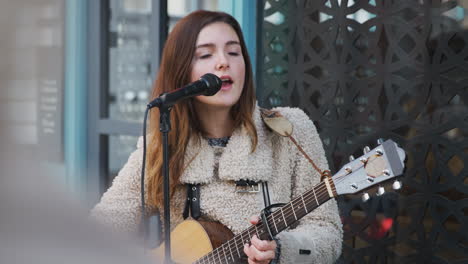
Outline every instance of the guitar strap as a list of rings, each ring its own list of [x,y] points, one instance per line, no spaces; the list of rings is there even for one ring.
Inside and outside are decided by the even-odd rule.
[[[278,135],[284,137],[288,137],[298,149],[301,153],[309,162],[313,167],[321,176],[321,182],[327,177],[331,178],[331,172],[328,170],[321,170],[303,149],[298,143],[292,135],[293,129],[293,124],[285,117],[278,111],[268,110],[269,109],[260,108],[261,117],[263,121],[267,127]]]
[[[197,220],[201,215],[200,206],[200,184],[188,184],[187,187],[187,197],[183,213],[183,218],[186,219],[191,215],[193,219]]]

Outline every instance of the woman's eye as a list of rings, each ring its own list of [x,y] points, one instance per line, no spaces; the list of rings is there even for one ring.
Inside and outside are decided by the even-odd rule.
[[[211,57],[211,54],[202,54],[204,55],[200,55],[199,58],[201,59],[205,59]]]
[[[232,56],[239,56],[239,53],[237,52],[229,52],[228,54]]]

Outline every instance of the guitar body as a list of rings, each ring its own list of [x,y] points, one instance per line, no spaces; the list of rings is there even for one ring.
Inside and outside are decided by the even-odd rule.
[[[186,264],[190,264],[202,257],[221,245],[226,241],[234,237],[233,232],[223,225],[217,222],[187,220],[176,226],[176,227],[171,233],[171,251],[172,259],[175,263]],[[158,259],[163,259],[164,255],[164,244],[151,252],[156,255]]]

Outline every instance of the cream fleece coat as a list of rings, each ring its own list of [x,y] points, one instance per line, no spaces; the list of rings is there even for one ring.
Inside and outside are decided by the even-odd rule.
[[[254,193],[235,193],[235,181],[242,179],[257,181],[268,181],[272,203],[286,203],[319,183],[320,176],[290,141],[271,132],[262,121],[258,109],[253,113],[258,135],[258,144],[255,152],[251,154],[251,141],[244,128],[234,131],[219,161],[218,179],[214,175],[214,149],[203,139],[200,147],[190,141],[184,161],[193,160],[180,178],[182,183],[202,184],[200,202],[203,218],[220,222],[237,234],[250,226],[249,218],[260,213],[263,206],[262,192]],[[334,263],[341,253],[342,241],[342,226],[335,199],[331,199],[303,218],[295,228],[286,230],[278,235],[281,245],[280,263]],[[140,218],[140,175],[142,156],[142,139],[140,138],[135,152],[131,154],[128,161],[115,179],[112,185],[92,211],[92,215],[119,230],[134,232],[138,229]],[[321,141],[314,125],[304,112],[296,108],[274,108],[294,124],[293,136],[321,169],[329,169]],[[186,187],[179,186],[171,202],[171,229],[184,220],[182,214],[186,197]]]

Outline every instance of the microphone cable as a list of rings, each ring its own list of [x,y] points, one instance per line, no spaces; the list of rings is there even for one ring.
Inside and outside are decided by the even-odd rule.
[[[141,218],[142,216],[141,223],[141,230],[143,237],[144,242],[146,246],[146,244],[148,237],[148,220],[146,216],[145,201],[145,178],[146,156],[146,138],[147,122],[147,118],[150,107],[147,107],[145,111],[143,123],[143,156],[141,174],[141,184],[140,188],[141,192]]]

